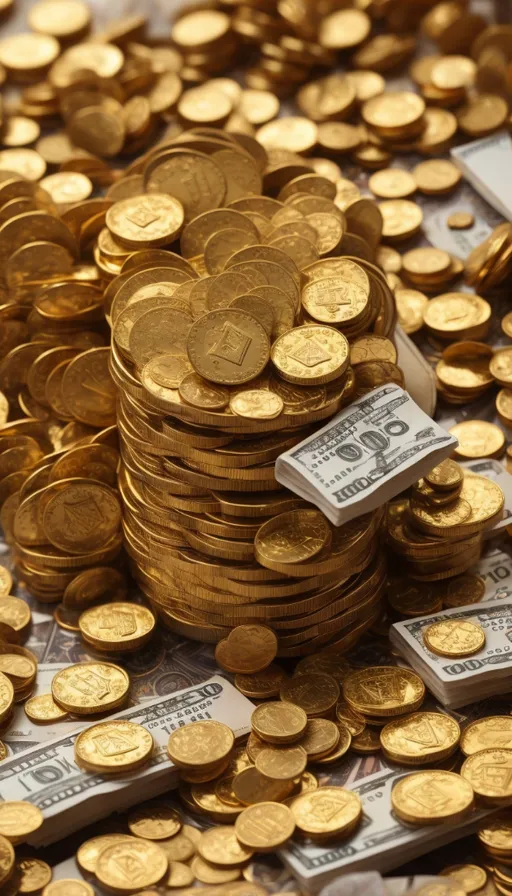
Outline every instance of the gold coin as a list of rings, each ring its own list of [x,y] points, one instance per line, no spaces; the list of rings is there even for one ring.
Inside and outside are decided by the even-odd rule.
[[[353,751],[362,755],[379,752],[381,747],[378,731],[368,727],[360,734],[352,737],[351,742],[351,747]]]
[[[168,742],[167,749],[172,762],[180,768],[191,768],[209,766],[220,762],[228,757],[234,745],[234,734],[228,726],[213,720],[192,722],[171,733]]]
[[[24,705],[24,710],[27,716],[31,721],[45,723],[62,720],[67,717],[67,712],[59,707],[55,702],[51,694],[43,694],[30,698]]]
[[[356,671],[348,675],[342,686],[344,700],[357,711],[375,716],[394,716],[412,712],[420,706],[425,696],[425,687],[420,677],[410,670],[395,667],[383,666],[378,666]]]
[[[78,36],[89,26],[91,19],[91,13],[87,4],[78,0],[69,0],[66,9],[66,16],[62,17],[62,10],[59,0],[39,0],[30,9],[28,15],[28,23],[33,30],[40,33],[52,35],[57,38],[67,39]]]
[[[391,796],[392,807],[397,816],[402,820],[412,824],[434,824],[450,821],[455,823],[465,817],[472,810],[474,799],[473,788],[469,782],[456,773],[438,770],[416,772],[401,778],[394,786]]]
[[[95,837],[83,842],[78,849],[76,856],[76,860],[78,865],[82,871],[94,874],[99,855],[103,848],[109,845],[125,840],[133,842],[134,838],[129,835],[115,833]]]
[[[430,472],[425,475],[425,480],[435,489],[442,491],[449,491],[459,486],[463,480],[463,472],[461,467],[455,462],[449,459],[446,459],[436,466]]]
[[[94,896],[94,891],[91,885],[85,881],[77,879],[61,879],[57,881],[53,881],[46,885],[42,892],[42,896]]]
[[[461,172],[454,163],[448,160],[433,159],[419,163],[413,170],[413,176],[420,191],[426,194],[438,195],[446,193],[455,188],[459,183],[462,176]]]
[[[315,838],[327,838],[335,835],[342,836],[352,830],[358,823],[362,815],[362,805],[358,794],[340,787],[334,787],[328,786],[319,788],[312,792],[303,794],[293,800],[290,807],[295,819],[296,826],[302,833]]]
[[[101,850],[96,863],[95,874],[101,884],[113,890],[117,893],[130,893],[137,889],[158,884],[168,872],[168,861],[165,852],[156,844],[146,840],[131,838],[107,846]]]
[[[447,219],[447,224],[450,229],[461,230],[469,229],[474,225],[475,221],[474,215],[470,212],[464,211],[458,211],[450,214]]]
[[[209,312],[194,323],[188,336],[187,347],[190,361],[198,374],[215,383],[226,384],[237,384],[247,382],[260,374],[269,359],[269,343],[267,333],[261,324],[251,315],[245,311],[230,308]]]
[[[36,806],[29,802],[21,801],[8,801],[0,803],[0,835],[14,844],[22,842],[31,834],[40,828],[44,822],[44,818],[40,809]]]
[[[13,847],[7,838],[0,836],[0,885],[6,883],[11,875],[14,868],[15,860],[15,855]]]
[[[280,396],[267,390],[259,389],[252,389],[239,392],[230,398],[229,406],[232,413],[245,418],[259,420],[274,419],[282,413],[284,408],[284,402]]]
[[[240,843],[256,852],[263,852],[272,851],[284,845],[293,834],[295,827],[295,822],[293,814],[287,806],[276,802],[262,802],[244,809],[235,822],[235,830],[236,836]]]
[[[205,380],[192,371],[183,377],[179,384],[179,393],[182,399],[192,406],[206,410],[221,410],[226,407],[230,399],[230,394],[229,390],[218,385],[214,385]]]
[[[451,266],[451,257],[448,252],[430,247],[423,247],[410,250],[402,256],[402,263],[404,272],[410,279],[425,282],[444,274]]]
[[[152,612],[147,608],[133,603],[113,602],[89,608],[80,615],[79,622],[80,631],[85,640],[96,648],[117,652],[130,651],[142,647],[151,637],[157,624]]]
[[[214,158],[191,151],[183,151],[170,155],[160,155],[149,161],[144,172],[144,181],[148,193],[169,193],[182,203],[187,221],[204,212],[220,207],[224,201],[227,187],[224,175]]]
[[[14,691],[13,686],[9,678],[4,673],[0,672],[0,721],[3,721],[10,713],[12,709],[14,698]]]
[[[425,712],[419,712],[405,718],[391,721],[384,726],[380,733],[380,742],[386,755],[394,761],[408,765],[416,765],[425,762],[435,762],[447,757],[457,748],[460,735],[460,728],[456,721],[443,713]]]
[[[79,421],[90,426],[103,428],[114,424],[116,420],[115,411],[117,395],[116,389],[109,370],[109,360],[110,350],[106,348],[94,348],[79,355],[71,361],[65,370],[61,387],[63,400],[65,405],[73,408],[73,416]]]
[[[213,827],[203,833],[198,846],[199,855],[206,861],[217,865],[230,867],[242,864],[251,858],[252,850],[239,841],[233,826],[224,825]]]
[[[467,894],[471,894],[479,890],[484,887],[487,880],[487,872],[482,868],[473,864],[466,864],[462,865],[456,865],[445,868],[439,873],[454,879],[460,883]]]
[[[373,334],[369,334],[361,337],[351,344],[350,357],[350,362],[352,366],[369,361],[380,360],[396,364],[397,358],[397,352],[395,347],[391,341],[386,337]]]
[[[258,129],[256,136],[257,141],[267,150],[287,150],[293,153],[306,153],[314,147],[317,141],[317,128],[315,123],[306,118],[297,116],[287,116],[267,123]]]
[[[246,624],[234,628],[226,640],[226,648],[223,653],[215,656],[223,667],[232,672],[249,674],[258,672],[270,665],[277,653],[278,641],[276,635],[269,627],[255,624]]]
[[[179,201],[173,197],[163,194],[152,193],[146,196],[138,196],[116,202],[107,212],[106,224],[115,239],[125,246],[137,249],[148,246],[156,247],[171,243],[179,234],[184,224],[184,212],[183,207]]]
[[[289,743],[299,739],[305,731],[308,720],[305,711],[298,706],[289,703],[279,702],[271,702],[258,706],[252,714],[251,723],[254,732],[265,742],[280,744]]]
[[[235,684],[238,690],[246,696],[254,699],[264,699],[279,696],[279,691],[281,683],[285,677],[285,672],[274,664],[272,664],[258,672],[249,674],[245,674],[237,673],[235,679]]]
[[[335,679],[328,675],[318,672],[308,672],[284,681],[281,687],[280,695],[282,700],[301,707],[308,716],[322,715],[329,712],[336,704],[340,695],[340,689]]]
[[[453,882],[446,883],[438,882],[437,877],[435,882],[425,884],[415,891],[415,896],[467,896],[466,892],[462,887]],[[493,896],[492,892],[489,896]]]
[[[459,55],[446,55],[437,60],[432,67],[430,74],[431,83],[436,87],[442,90],[456,90],[463,87],[469,87],[473,84],[477,70],[475,62],[470,57]]]
[[[101,662],[82,662],[70,666],[57,673],[52,680],[52,696],[56,703],[64,709],[79,715],[88,715],[112,710],[122,705],[128,695],[130,681],[127,673],[122,669],[114,664]]]
[[[491,850],[497,855],[509,855],[512,850],[512,826],[509,812],[505,811],[494,815],[488,820],[484,824],[478,831],[478,838],[481,844],[487,849]]]
[[[340,275],[310,281],[304,288],[302,294],[302,302],[304,307],[315,320],[326,323],[331,323],[343,326],[355,322],[360,319],[368,306],[370,290],[369,283],[366,273],[359,265],[346,261],[344,265],[346,272],[346,279]]]
[[[297,510],[281,514],[271,520],[266,522],[259,528],[255,538],[255,549],[256,557],[263,566],[270,564],[268,568],[273,568],[272,564],[284,565],[299,563],[314,557],[330,544],[332,536],[330,526],[323,514],[316,510]]]
[[[494,457],[498,456],[503,452],[505,445],[505,438],[501,429],[495,424],[482,420],[465,420],[449,428],[449,433],[459,440],[455,452],[460,458],[471,458]]]
[[[338,741],[335,747],[328,753],[321,756],[313,757],[312,761],[321,765],[329,765],[337,761],[346,754],[351,745],[352,739],[352,734],[348,726],[345,722],[337,721],[335,724],[338,730]],[[364,722],[358,729],[359,734],[364,731]],[[351,724],[352,730],[357,726]],[[317,721],[311,719],[310,722]]]
[[[421,123],[425,108],[425,103],[421,97],[409,91],[387,91],[370,99],[364,103],[361,112],[364,122],[383,136],[392,137],[400,133],[414,134],[421,130]]]
[[[196,847],[192,839],[181,830],[180,833],[174,835],[170,838],[161,841],[160,844],[166,853],[169,861],[187,862],[196,854]],[[189,825],[183,826],[188,829]]]
[[[305,770],[308,757],[306,751],[300,746],[295,745],[288,747],[283,746],[275,747],[268,746],[262,749],[257,755],[255,764],[256,768],[261,775],[274,781],[287,781],[299,777]]]
[[[453,619],[447,619],[427,626],[423,632],[424,643],[431,651],[441,656],[456,657],[463,657],[472,655],[480,651],[485,645],[485,633],[481,626],[470,621]]]
[[[465,756],[469,756],[487,748],[503,748],[512,749],[512,716],[491,716],[479,719],[469,724],[464,730],[461,736],[460,747]]]
[[[19,879],[18,888],[18,892],[27,894],[38,893],[51,881],[53,874],[51,867],[45,862],[36,858],[23,858],[17,860],[15,866],[17,875]]]
[[[420,230],[423,220],[423,214],[421,209],[416,203],[403,199],[392,199],[381,202],[378,206],[382,215],[383,221],[383,227],[382,234],[383,238],[391,240],[401,240],[412,236]]]
[[[95,771],[103,774],[108,773],[126,773],[140,767],[148,761],[151,756],[154,745],[152,735],[140,725],[129,721],[114,720],[99,723],[80,733],[75,742],[75,758],[78,765],[89,771]]]
[[[195,876],[192,870],[187,864],[177,861],[170,861],[169,864],[168,874],[165,883],[167,888],[177,888],[186,887],[192,885],[195,879]]]
[[[512,384],[512,352],[509,347],[495,352],[490,362],[489,367],[491,373],[501,386],[508,387]]]
[[[472,787],[477,795],[487,798],[494,802],[509,800],[512,794],[512,749],[502,748],[486,748],[466,758],[461,769],[461,775]]]
[[[320,718],[311,718],[308,722],[305,733],[298,744],[306,751],[309,761],[314,761],[327,755],[333,751],[337,746],[340,740],[340,731],[336,723],[326,719]]]
[[[56,547],[74,554],[85,554],[104,547],[113,538],[120,528],[121,518],[121,510],[118,497],[114,491],[106,486],[84,480],[76,480],[70,479],[68,487],[56,492],[49,500],[45,507],[43,515],[43,526],[46,537]]]
[[[191,863],[191,868],[197,880],[202,883],[218,885],[228,883],[240,879],[240,869],[237,867],[225,867],[221,868],[204,860],[201,856],[197,855],[193,859]]]
[[[59,43],[53,36],[40,34],[21,33],[5,37],[0,43],[0,62],[7,70],[17,74],[21,73],[30,74],[39,74],[51,65],[60,53]]]
[[[289,796],[295,787],[294,779],[271,779],[264,776],[252,765],[241,770],[234,775],[232,782],[232,793],[239,803],[240,807],[256,804],[268,801],[281,801]]]
[[[425,310],[424,319],[425,323],[434,333],[442,338],[451,338],[452,334],[462,335],[465,331],[470,331],[474,328],[481,327],[490,319],[491,313],[490,305],[481,297],[467,293],[455,293],[442,294],[429,301]]]
[[[170,806],[160,803],[156,803],[130,811],[128,818],[128,826],[131,833],[135,836],[150,840],[164,840],[174,837],[180,830],[182,826],[182,820],[177,810]]]
[[[426,296],[418,290],[400,288],[395,290],[395,300],[400,324],[406,334],[411,334],[417,332],[422,328],[424,321],[424,314],[428,305],[428,300]]]
[[[346,370],[349,360],[349,346],[345,336],[332,327],[305,325],[293,329],[277,339],[272,346],[271,359],[280,375],[289,382],[301,385],[313,385],[324,384],[338,378]]]
[[[416,182],[412,175],[406,170],[398,168],[383,169],[370,176],[368,183],[369,188],[378,198],[387,199],[405,198],[413,194],[416,190]]]
[[[31,622],[31,612],[27,603],[20,598],[6,596],[0,602],[0,622],[7,624],[16,632],[20,633],[27,629]]]
[[[441,595],[444,607],[453,608],[470,605],[481,601],[485,594],[486,588],[484,579],[480,576],[468,573],[451,579],[441,588]]]

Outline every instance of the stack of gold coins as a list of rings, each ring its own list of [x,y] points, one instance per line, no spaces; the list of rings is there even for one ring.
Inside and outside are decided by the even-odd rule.
[[[436,366],[436,384],[439,397],[449,404],[456,405],[463,405],[476,400],[486,393],[495,381],[489,365],[494,362],[492,348],[485,343],[469,341],[454,342],[443,350],[442,356]]]
[[[428,302],[424,309],[424,323],[429,333],[438,340],[445,342],[452,342],[458,340],[478,340],[487,338],[491,319],[491,307],[487,301],[479,296],[465,292],[449,292],[437,296]]]
[[[426,247],[409,250],[403,255],[400,275],[403,280],[407,281],[407,285],[427,293],[438,293],[459,277],[463,269],[462,263],[457,259],[444,250]]]
[[[465,263],[465,276],[468,283],[480,292],[486,293],[502,283],[512,272],[512,224],[505,223],[497,226],[489,236],[470,253]]]
[[[483,532],[501,519],[504,505],[503,492],[497,484],[481,476],[465,471],[455,461],[447,460],[436,467],[412,489],[410,499],[391,505],[388,513],[387,530],[389,547],[400,557],[400,574],[419,581],[430,582],[450,578],[466,571],[477,562],[480,556]]]
[[[266,150],[254,140],[245,146],[229,135],[197,129],[150,156],[142,172],[148,193],[114,203],[107,213],[106,223],[113,240],[127,249],[138,250],[106,290],[106,305],[113,329],[111,372],[120,392],[118,415],[123,464],[120,487],[124,503],[124,533],[135,576],[171,628],[183,634],[214,642],[225,638],[232,626],[245,621],[268,621],[279,633],[279,655],[296,656],[325,642],[348,647],[375,617],[383,580],[382,564],[376,553],[376,536],[381,514],[374,513],[334,530],[320,513],[280,487],[274,477],[274,460],[351,400],[386,382],[404,382],[389,335],[396,315],[392,295],[381,270],[362,258],[338,257],[347,225],[330,180],[298,169],[285,159],[268,177],[268,187],[278,198],[261,195],[262,177],[257,156]],[[381,215],[372,201],[364,199],[352,215],[374,246],[380,237]],[[192,192],[187,185],[192,176],[208,180],[208,189]],[[181,254],[160,248],[179,237]],[[268,598],[283,599],[273,607]]]

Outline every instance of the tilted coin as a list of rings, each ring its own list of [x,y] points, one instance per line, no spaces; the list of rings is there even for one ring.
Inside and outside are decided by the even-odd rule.
[[[126,834],[112,833],[94,837],[83,842],[78,849],[76,856],[76,860],[79,867],[82,871],[89,873],[94,873],[99,855],[103,848],[114,843],[117,843],[123,840],[133,841],[134,838]]]
[[[250,674],[242,674],[238,673],[235,678],[235,685],[246,697],[257,699],[263,699],[278,696],[281,683],[285,676],[285,671],[273,664],[257,672]]]
[[[153,842],[135,838],[131,838],[105,847],[99,854],[95,869],[96,876],[101,884],[112,889],[118,893],[132,893],[135,886],[138,889],[157,884],[161,881],[168,870],[168,861],[165,852]]]
[[[0,804],[0,835],[14,844],[22,842],[31,834],[40,828],[44,820],[41,810],[36,806],[31,803],[23,801],[7,801]]]
[[[15,855],[13,847],[8,839],[2,835],[0,835],[0,885],[4,884],[11,875],[14,868],[15,859]]]
[[[277,654],[278,641],[276,635],[269,627],[255,624],[238,626],[231,631],[226,641],[224,648],[221,653],[218,649],[223,642],[217,645],[216,658],[221,666],[232,672],[249,674],[258,672],[269,666]]]
[[[299,739],[306,729],[308,718],[305,711],[298,706],[286,702],[271,702],[261,705],[254,710],[251,717],[251,724],[258,737],[267,742],[279,744],[290,743]]]
[[[75,742],[75,757],[78,765],[90,771],[96,771],[102,773],[124,773],[138,768],[149,760],[154,746],[152,735],[142,726],[132,722],[120,720],[114,720],[99,723],[81,732]]]
[[[252,855],[252,850],[238,840],[234,827],[226,825],[213,827],[204,833],[199,843],[198,852],[202,858],[217,865],[232,867],[246,862]]]
[[[263,775],[253,766],[249,766],[236,774],[233,779],[232,788],[234,796],[238,799],[240,806],[252,805],[268,801],[281,801],[290,795],[295,786],[294,779],[271,779]]]
[[[282,683],[280,692],[281,700],[300,706],[308,716],[320,715],[329,712],[336,704],[340,695],[340,690],[338,684],[331,676],[318,672],[307,672],[309,673],[295,676]]]
[[[161,246],[172,242],[179,234],[184,222],[184,208],[178,200],[168,195],[152,193],[146,196],[139,196],[117,202],[108,211],[106,217],[106,223],[113,236],[124,246],[137,249],[143,246]]]
[[[457,822],[471,811],[474,800],[473,788],[469,782],[456,773],[437,770],[415,772],[400,779],[394,786],[391,796],[393,810],[401,820],[414,824],[435,824],[445,821]]]
[[[19,892],[24,893],[35,893],[39,892],[51,881],[53,873],[51,867],[45,862],[37,858],[21,858],[16,861],[16,873],[19,878]]]
[[[458,657],[470,656],[480,651],[485,645],[485,632],[479,624],[466,620],[449,619],[434,623],[426,627],[423,632],[423,638],[426,645],[431,651],[441,656]]]
[[[276,340],[272,346],[271,357],[273,363],[281,376],[289,382],[301,385],[315,385],[327,383],[339,377],[346,369],[349,359],[349,347],[346,338],[332,327],[304,325],[293,329]]]
[[[425,696],[425,687],[420,677],[412,671],[395,667],[382,666],[368,668],[351,673],[345,680],[342,686],[343,696],[349,705],[359,712],[377,716],[390,716],[401,715],[416,710],[421,704]]]
[[[46,885],[42,892],[42,896],[94,896],[94,891],[91,885],[86,881],[75,879],[62,879],[53,881]]]
[[[155,617],[148,608],[135,604],[117,601],[111,603],[89,608],[82,613],[79,618],[79,625],[81,633],[85,640],[97,649],[102,649],[114,652],[119,652],[135,650],[144,645],[150,639],[156,624]]]
[[[309,761],[314,761],[332,752],[336,747],[340,740],[340,731],[336,724],[329,720],[321,718],[310,718],[305,733],[301,739],[299,745],[306,751]]]
[[[295,827],[295,822],[293,814],[287,806],[276,802],[264,802],[245,808],[235,822],[235,832],[238,839],[244,845],[257,852],[273,851],[284,844],[293,834]]]
[[[56,674],[52,681],[52,697],[61,708],[79,715],[88,715],[112,710],[120,706],[127,699],[130,682],[128,674],[122,669],[114,664],[102,662],[84,662],[71,665]]]
[[[13,582],[12,577],[8,569],[0,565],[0,596],[3,597],[10,594],[12,587]]]
[[[167,748],[171,760],[179,767],[185,768],[210,765],[220,762],[228,756],[234,746],[234,734],[228,726],[214,720],[192,722],[175,731],[170,735]]]
[[[71,553],[86,553],[102,547],[112,539],[120,527],[121,511],[119,501],[114,491],[98,483],[70,479],[68,488],[55,493],[46,505],[43,517],[43,527],[48,540],[56,547]]]
[[[24,710],[28,718],[35,722],[48,723],[61,720],[67,718],[67,712],[59,707],[55,702],[51,694],[42,694],[33,697],[26,701],[24,705]]]
[[[461,735],[460,746],[462,752],[467,756],[488,748],[503,748],[512,749],[512,718],[508,716],[491,716],[476,720],[465,727]]]
[[[424,762],[434,762],[442,759],[451,754],[457,747],[460,735],[460,728],[456,721],[442,713],[421,712],[387,723],[380,732],[380,741],[385,754],[395,761],[406,764],[420,764]]]
[[[486,748],[469,756],[464,762],[461,769],[461,775],[472,787],[476,794],[498,804],[502,801],[509,800],[512,793],[512,749],[504,748]]]
[[[362,814],[362,804],[358,795],[341,787],[328,787],[319,788],[313,792],[304,794],[294,799],[290,807],[295,819],[296,826],[303,833],[313,837],[326,838],[336,835],[340,836],[352,830],[358,822]]]
[[[478,831],[478,838],[481,844],[486,848],[493,851],[498,855],[509,855],[512,848],[512,826],[509,812],[506,810],[494,815],[481,826]]]
[[[481,889],[485,885],[487,878],[487,872],[482,868],[473,864],[466,864],[462,865],[456,865],[445,868],[441,871],[441,875],[446,875],[453,878],[461,883],[466,893],[470,894]]]
[[[130,811],[128,818],[128,827],[132,834],[146,839],[158,841],[173,837],[179,832],[182,826],[182,820],[177,810],[162,803],[156,803]]]

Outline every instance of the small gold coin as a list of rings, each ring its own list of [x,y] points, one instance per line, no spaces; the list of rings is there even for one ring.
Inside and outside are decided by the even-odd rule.
[[[483,846],[498,855],[508,856],[512,849],[512,820],[507,810],[494,815],[487,821],[483,825],[478,832],[478,839]]]
[[[362,805],[358,794],[340,787],[321,787],[316,790],[302,795],[293,800],[290,807],[295,819],[296,826],[303,834],[321,839],[336,835],[341,836],[352,831],[359,821],[362,815]]]
[[[41,827],[44,821],[43,815],[40,809],[31,803],[23,801],[7,801],[0,804],[0,835],[8,839],[11,843],[16,844],[24,841],[29,835],[33,833]]]
[[[467,459],[499,456],[503,452],[505,445],[505,437],[500,427],[495,424],[482,420],[465,420],[450,428],[449,432],[459,441],[455,451],[458,457]]]
[[[130,682],[128,674],[118,666],[110,663],[98,662],[84,662],[70,666],[55,674],[52,683],[52,697],[61,708],[79,715],[87,715],[110,711],[122,705],[128,695]]]
[[[378,666],[356,671],[348,675],[342,686],[343,696],[347,703],[357,711],[374,716],[394,716],[412,712],[420,706],[425,696],[425,685],[419,676],[411,670],[387,666]]]
[[[404,169],[396,168],[390,168],[388,169],[383,169],[371,175],[368,182],[369,189],[378,197],[384,199],[388,199],[405,198],[413,194],[416,190],[416,182],[412,175]]]
[[[144,645],[151,637],[155,628],[156,622],[154,615],[148,608],[132,603],[117,601],[86,609],[79,617],[79,626],[81,634],[86,641],[97,649],[113,652],[133,651]]]
[[[350,724],[353,731],[357,726],[350,722],[346,725],[345,722],[338,721],[335,723],[338,730],[338,741],[336,745],[330,752],[312,759],[312,761],[321,765],[329,765],[337,761],[346,754],[351,745],[353,735],[356,736],[364,731],[364,722],[358,729],[358,734],[352,735],[351,731],[347,725]]]
[[[267,390],[261,389],[243,390],[230,398],[229,404],[230,410],[235,414],[245,418],[259,420],[274,419],[280,415],[284,408],[284,402],[280,396]]]
[[[206,861],[200,856],[196,854],[191,863],[191,868],[197,880],[202,883],[216,885],[225,884],[233,881],[237,881],[240,877],[240,869],[237,867],[225,867],[221,868]]]
[[[425,475],[425,480],[435,489],[442,491],[449,491],[459,486],[463,480],[463,471],[459,464],[449,459],[446,459],[436,466],[430,472]]]
[[[233,826],[224,825],[222,826],[215,826],[204,832],[198,846],[199,855],[205,860],[217,865],[230,867],[242,864],[252,857],[252,850],[239,841]]]
[[[113,720],[99,723],[80,733],[75,742],[75,756],[77,764],[89,771],[94,771],[102,773],[125,773],[133,770],[145,764],[151,756],[154,745],[152,736],[143,726],[129,721]]]
[[[281,700],[300,706],[309,717],[329,713],[337,703],[340,695],[340,689],[335,679],[326,674],[318,672],[308,672],[301,675],[297,675],[283,682],[280,693]]]
[[[298,740],[305,731],[308,719],[304,710],[294,704],[281,702],[271,702],[261,705],[254,710],[251,717],[251,724],[254,731],[261,739],[270,743],[283,744]]]
[[[492,716],[475,720],[467,726],[462,733],[460,743],[460,748],[464,755],[469,756],[487,748],[501,748],[512,749],[512,716]]]
[[[425,762],[436,762],[452,754],[457,747],[460,735],[460,728],[456,721],[443,713],[419,712],[402,719],[394,720],[386,724],[380,732],[380,741],[385,754],[394,761],[408,765],[416,765]]]
[[[473,788],[469,782],[456,773],[437,770],[415,772],[400,779],[392,790],[391,799],[393,810],[400,819],[412,824],[434,824],[450,821],[455,822],[465,817],[472,809],[474,800]]]
[[[56,704],[51,694],[42,694],[31,698],[24,703],[24,710],[28,718],[37,723],[46,723],[63,720],[67,717],[68,713]]]
[[[331,327],[303,325],[292,329],[278,338],[272,346],[271,357],[273,363],[281,376],[289,382],[301,385],[313,385],[324,384],[338,378],[346,370],[349,360],[349,345],[344,335]]]
[[[487,880],[487,872],[482,868],[473,864],[466,864],[462,865],[456,865],[445,868],[439,873],[454,879],[460,883],[467,894],[471,894],[479,890],[484,887]]]
[[[287,781],[298,777],[305,771],[308,757],[306,752],[301,746],[296,745],[288,747],[268,746],[261,750],[256,758],[255,766],[259,773],[268,779],[279,781]]]
[[[18,893],[30,894],[39,892],[51,881],[53,872],[50,866],[45,862],[36,858],[23,858],[16,861],[16,874],[19,876]]]
[[[235,831],[238,841],[255,852],[272,851],[284,845],[293,834],[295,827],[295,821],[292,811],[286,806],[276,802],[263,802],[245,808],[235,821]]]
[[[483,649],[486,640],[483,628],[478,624],[466,620],[448,619],[427,626],[423,632],[424,643],[430,650],[440,656],[455,657],[463,657],[472,655]]]
[[[383,220],[383,227],[382,234],[383,238],[388,239],[392,241],[405,239],[414,235],[420,230],[423,220],[423,214],[421,208],[415,203],[409,200],[403,199],[391,199],[381,202],[379,205]]]
[[[167,747],[170,758],[177,766],[185,769],[213,765],[220,762],[228,757],[234,745],[234,733],[228,726],[214,720],[192,722],[175,731],[170,735]]]
[[[275,564],[283,565],[299,563],[314,557],[330,544],[332,536],[330,526],[323,514],[316,510],[297,510],[281,514],[260,526],[255,538],[255,549],[256,557],[261,564],[270,568],[275,568]]]
[[[128,818],[128,828],[133,835],[149,840],[163,840],[174,837],[180,830],[182,826],[182,820],[177,810],[170,806],[160,803],[156,803],[130,811]]]
[[[246,696],[254,699],[266,699],[279,696],[280,685],[285,677],[285,672],[276,665],[272,664],[256,673],[248,674],[237,674],[235,680],[235,684],[238,690]]]
[[[406,334],[411,334],[417,332],[422,328],[424,321],[424,313],[428,305],[428,298],[421,292],[417,290],[405,288],[400,288],[395,290],[395,300],[400,324]]]
[[[96,863],[95,874],[101,884],[117,893],[131,893],[135,890],[158,884],[168,872],[168,861],[165,852],[156,844],[146,840],[131,838],[110,845],[101,850]]]
[[[456,187],[459,183],[462,176],[461,172],[454,163],[448,160],[433,159],[419,163],[413,170],[413,176],[420,191],[426,194],[435,195],[447,193]]]
[[[466,758],[461,769],[461,775],[472,787],[477,795],[487,798],[496,803],[509,800],[512,795],[512,749],[502,748],[486,748]]]
[[[447,219],[447,224],[450,229],[461,230],[469,229],[474,225],[475,221],[474,215],[472,213],[465,211],[458,211],[450,214]]]

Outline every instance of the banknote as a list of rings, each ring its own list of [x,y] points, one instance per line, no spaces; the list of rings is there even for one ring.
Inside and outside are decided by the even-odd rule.
[[[494,600],[512,598],[512,558],[508,545],[493,544],[482,557],[479,562],[471,571],[484,579],[486,589],[483,600]]]
[[[512,599],[508,598],[501,600],[491,600],[465,607],[445,610],[441,612],[396,623],[390,629],[390,643],[418,673],[431,691],[444,706],[455,708],[511,689],[510,676],[512,668]],[[423,635],[426,628],[433,623],[453,619],[477,623],[485,631],[485,644],[481,650],[467,657],[453,658],[438,655],[427,648]]]
[[[477,829],[482,819],[489,813],[488,809],[475,810],[468,818],[458,824],[415,827],[400,823],[392,813],[391,794],[393,787],[404,774],[404,770],[392,770],[386,769],[373,774],[354,784],[348,788],[359,794],[363,805],[363,819],[357,831],[346,840],[326,846],[292,841],[280,853],[281,858],[308,891],[317,892],[330,880],[339,875],[370,869],[386,872],[429,852],[440,844],[444,845],[463,837]]]
[[[504,496],[505,502],[502,519],[491,528],[485,532],[484,537],[488,538],[493,537],[505,531],[507,527],[512,523],[512,477],[498,460],[490,458],[484,458],[469,461],[462,464],[463,468],[476,474],[481,475],[496,482],[502,489]]]
[[[324,427],[278,458],[276,464],[276,477],[278,481],[320,508],[334,525],[339,525],[380,506],[409,486],[452,452],[458,442],[422,411],[406,391],[393,383],[376,389],[351,404]]]
[[[40,808],[44,816],[44,825],[29,838],[32,845],[46,845],[115,811],[121,811],[134,804],[158,795],[176,785],[177,775],[165,749],[171,732],[184,725],[197,720],[213,719],[226,723],[239,738],[249,732],[253,704],[221,676],[214,676],[202,684],[125,709],[109,718],[127,720],[141,724],[154,736],[155,748],[151,761],[140,771],[113,778],[82,771],[74,761],[75,731],[30,748],[6,759],[0,766],[0,800],[28,800]]]
[[[508,132],[502,131],[488,137],[456,147],[451,150],[452,158],[474,189],[494,208],[507,220],[512,220],[512,185],[507,175],[512,163],[512,140]]]

